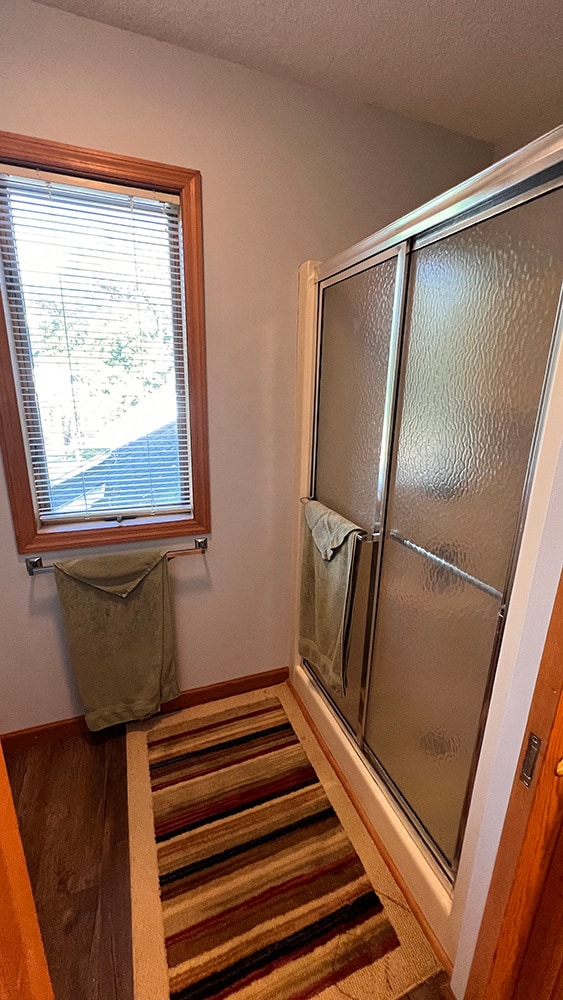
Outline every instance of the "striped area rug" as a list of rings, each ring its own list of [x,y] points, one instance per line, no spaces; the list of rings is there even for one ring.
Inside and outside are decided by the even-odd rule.
[[[356,971],[379,960],[400,945],[397,936],[278,699],[270,698],[157,729],[147,734],[159,875],[171,998],[181,1000],[305,1000]]]

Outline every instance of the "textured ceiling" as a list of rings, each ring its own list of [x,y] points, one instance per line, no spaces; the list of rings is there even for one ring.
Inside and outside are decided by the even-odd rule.
[[[563,120],[563,2],[557,0],[385,0],[41,0],[47,5],[218,57],[283,78],[307,84],[478,137],[510,146],[541,134]]]

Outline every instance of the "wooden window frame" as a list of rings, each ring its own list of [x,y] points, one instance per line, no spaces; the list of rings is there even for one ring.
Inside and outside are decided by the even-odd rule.
[[[0,131],[0,162],[89,180],[110,182],[177,195],[180,200],[182,223],[183,275],[187,334],[185,347],[187,356],[192,478],[192,515],[162,513],[114,524],[92,522],[86,526],[74,524],[40,524],[36,512],[25,447],[4,305],[0,300],[0,440],[18,552],[25,554],[210,533],[210,513],[202,238],[201,175],[199,171]]]

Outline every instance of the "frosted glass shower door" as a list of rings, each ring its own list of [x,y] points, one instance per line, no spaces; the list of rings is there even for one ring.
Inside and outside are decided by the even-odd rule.
[[[312,493],[318,500],[357,524],[369,537],[358,546],[354,601],[352,609],[345,697],[333,699],[346,720],[355,730],[359,722],[359,708],[370,584],[374,549],[371,536],[381,517],[382,478],[388,461],[389,406],[388,387],[393,377],[399,317],[398,312],[404,274],[404,247],[362,270],[337,276],[320,289],[322,316],[317,411],[316,452]]]
[[[456,868],[465,809],[480,739],[495,640],[520,513],[522,496],[563,276],[563,190],[558,190],[413,251],[409,281],[399,407],[383,548],[365,736],[366,745],[403,804],[449,866]]]
[[[398,293],[398,256],[394,256],[349,277],[340,278],[322,289],[322,322],[315,469],[315,498],[345,516],[366,531],[372,532],[381,517],[381,497],[378,489],[383,442],[395,301]]]

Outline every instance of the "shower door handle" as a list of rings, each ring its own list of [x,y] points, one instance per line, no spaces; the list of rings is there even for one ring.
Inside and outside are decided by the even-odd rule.
[[[410,551],[414,552],[422,556],[442,569],[450,572],[464,581],[476,587],[480,590],[499,600],[502,600],[503,594],[497,589],[476,577],[440,556],[427,550],[423,547],[408,539],[403,537],[396,529],[389,530],[389,537],[393,539]]]

